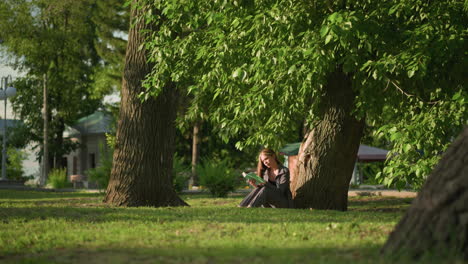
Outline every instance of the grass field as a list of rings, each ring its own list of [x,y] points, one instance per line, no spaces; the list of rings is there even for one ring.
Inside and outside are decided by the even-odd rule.
[[[0,190],[0,262],[5,263],[394,263],[379,256],[379,249],[385,241],[388,235],[411,203],[411,198],[396,198],[377,196],[351,197],[348,212],[308,210],[253,208],[236,208],[243,196],[236,196],[220,199],[201,194],[183,195],[190,207],[174,208],[124,208],[110,207],[101,203],[102,194],[92,193],[66,193],[15,191]]]

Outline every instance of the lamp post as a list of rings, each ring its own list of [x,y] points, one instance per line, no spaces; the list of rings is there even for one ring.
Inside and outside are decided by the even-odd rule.
[[[12,79],[11,75],[7,75],[9,76],[3,77],[1,79],[0,100],[4,100],[4,112],[3,133],[3,139],[2,160],[2,173],[1,178],[2,182],[7,180],[6,173],[6,154],[7,138],[6,134],[7,130],[6,122],[7,122],[6,116],[7,102],[7,98],[15,95],[16,94],[16,90],[12,85],[11,87]]]

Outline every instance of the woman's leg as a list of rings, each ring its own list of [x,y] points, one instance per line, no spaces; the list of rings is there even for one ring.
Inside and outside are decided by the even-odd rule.
[[[253,198],[248,207],[260,207],[264,206],[268,207],[266,201],[267,203],[266,194],[266,188],[262,186],[263,187],[259,187],[258,190],[257,194]]]
[[[250,207],[252,203],[258,195],[258,192],[259,194],[261,188],[258,188],[258,187],[254,189],[240,202],[239,207]]]

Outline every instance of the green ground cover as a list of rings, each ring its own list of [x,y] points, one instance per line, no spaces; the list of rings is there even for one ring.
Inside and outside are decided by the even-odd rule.
[[[243,195],[234,195],[220,199],[201,194],[182,195],[191,206],[179,208],[122,208],[110,207],[101,203],[102,194],[92,193],[67,193],[14,191],[0,190],[0,262],[9,263],[284,263],[393,263],[392,260],[381,258],[378,253],[386,238],[411,202],[410,198],[394,198],[377,196],[367,197],[351,197],[348,212],[308,210],[254,208],[236,208]]]

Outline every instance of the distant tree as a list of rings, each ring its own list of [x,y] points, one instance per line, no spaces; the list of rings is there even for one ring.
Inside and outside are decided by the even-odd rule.
[[[458,133],[467,119],[465,78],[468,62],[465,55],[467,14],[462,1],[299,1],[279,0],[247,1],[210,1],[202,3],[195,1],[155,1],[150,3],[162,12],[146,16],[147,21],[157,21],[161,28],[147,39],[146,45],[152,60],[159,63],[146,81],[147,95],[158,94],[167,83],[175,83],[180,87],[189,87],[188,92],[211,96],[210,118],[218,127],[218,134],[227,139],[244,134],[237,147],[253,146],[261,144],[277,148],[298,132],[305,120],[306,133],[300,149],[298,167],[299,177],[292,187],[296,207],[309,208],[346,210],[348,189],[358,148],[366,122],[383,129],[378,132],[392,140],[393,152],[402,155],[391,161],[384,177],[389,185],[396,182],[420,184],[425,179],[427,170],[438,160],[436,152],[444,150],[451,138]],[[435,136],[431,142],[426,140],[430,134]]]
[[[468,222],[467,214],[468,210],[468,165],[467,161],[468,153],[468,126],[459,136],[446,151],[440,161],[427,180],[422,189],[402,219],[391,234],[383,248],[381,253],[394,255],[399,254],[407,254],[418,258],[425,254],[436,254],[450,256],[457,255],[468,259],[468,238],[467,234]]]
[[[104,95],[108,94],[114,91],[120,91],[122,79],[123,69],[125,58],[125,53],[127,42],[127,37],[129,25],[129,7],[125,5],[126,0],[94,0],[92,6],[93,6],[92,15],[92,20],[95,25],[96,38],[93,40],[98,54],[100,56],[101,62],[96,70],[94,95],[98,97]]]
[[[4,40],[1,48],[16,59],[14,66],[25,74],[14,81],[18,93],[12,100],[13,108],[29,129],[28,140],[39,143],[43,140],[43,125],[41,112],[43,99],[44,74],[47,78],[48,100],[49,135],[50,149],[50,168],[62,166],[62,156],[70,151],[73,147],[73,143],[63,138],[63,132],[66,125],[71,125],[78,119],[95,111],[100,104],[100,98],[91,98],[91,88],[95,71],[95,67],[99,62],[99,57],[94,47],[95,27],[90,18],[92,10],[91,0],[76,1],[70,0],[5,0],[0,3],[0,38]]]
[[[177,91],[174,85],[170,84],[166,85],[157,96],[144,98],[140,96],[144,90],[142,86],[142,82],[153,67],[158,67],[158,64],[148,63],[146,50],[141,48],[146,34],[152,34],[160,29],[153,23],[146,23],[142,18],[149,13],[158,11],[154,10],[143,1],[133,0],[131,4],[130,26],[122,86],[122,98],[116,136],[112,170],[109,183],[104,201],[109,204],[120,206],[182,206],[187,204],[179,198],[174,189],[172,183],[173,160],[175,145],[175,124],[177,105]]]

